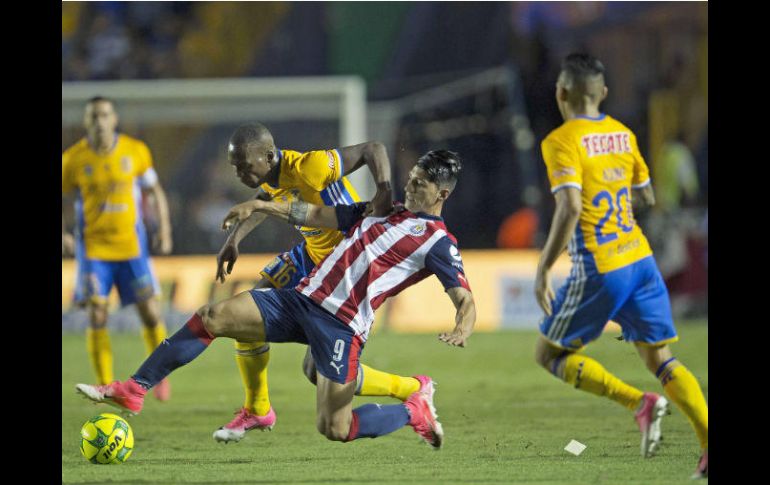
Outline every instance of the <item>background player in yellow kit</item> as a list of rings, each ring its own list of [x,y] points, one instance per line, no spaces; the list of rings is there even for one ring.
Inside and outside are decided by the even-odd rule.
[[[552,226],[539,263],[536,280],[536,298],[546,314],[540,325],[541,334],[536,349],[536,361],[556,376],[577,388],[609,398],[635,412],[642,435],[641,452],[645,458],[654,454],[660,443],[660,420],[667,411],[668,400],[654,393],[645,393],[621,381],[596,361],[577,352],[599,336],[610,318],[621,325],[624,339],[634,344],[648,369],[659,378],[666,394],[688,418],[696,433],[703,452],[693,478],[708,476],[708,413],[706,401],[695,377],[673,355],[667,344],[678,339],[673,323],[668,293],[647,241],[633,217],[632,198],[652,206],[654,199],[648,169],[639,151],[635,135],[623,124],[598,110],[607,93],[601,62],[587,54],[570,54],[563,62],[556,88],[556,100],[565,122],[542,141],[542,151],[556,205]],[[574,265],[568,279],[555,296],[551,286],[550,269],[566,245]]]
[[[324,206],[349,205],[360,201],[357,193],[345,176],[365,165],[369,168],[378,188],[372,202],[375,215],[386,215],[391,209],[390,163],[385,148],[381,143],[371,142],[335,149],[301,152],[277,148],[269,130],[258,122],[239,127],[229,140],[228,157],[238,177],[245,185],[258,190],[256,198],[286,202],[297,200]],[[267,373],[270,346],[265,342],[245,342],[235,340],[236,358],[245,391],[244,404],[233,420],[214,432],[214,439],[221,442],[240,441],[247,431],[254,429],[272,429],[277,418],[269,399]],[[277,257],[262,270],[256,288],[292,288],[311,272],[317,263],[327,256],[344,237],[338,230],[296,226],[303,237],[303,242]],[[390,396],[406,401],[411,394],[431,384],[428,376],[405,377],[386,373],[361,364],[358,374],[357,394],[368,396]],[[255,212],[250,218],[236,226],[218,255],[217,279],[223,282],[237,259],[239,242],[267,217]],[[303,365],[304,374],[314,383],[316,378],[315,366],[308,348]]]
[[[153,168],[151,152],[142,141],[117,132],[118,118],[112,100],[102,97],[93,97],[85,106],[84,125],[88,135],[66,150],[62,156],[62,256],[75,255],[77,263],[75,303],[88,307],[90,324],[86,332],[87,351],[98,382],[106,384],[113,380],[113,359],[109,336],[106,326],[108,318],[107,298],[113,286],[117,286],[122,306],[135,304],[142,324],[142,335],[148,355],[167,335],[156,297],[159,287],[151,268],[146,230],[142,218],[141,196],[146,193],[154,203],[159,221],[159,230],[154,243],[159,254],[170,254],[172,242],[167,200]],[[66,231],[64,212],[69,201],[64,198],[69,194],[75,195],[75,236]],[[154,393],[159,400],[166,400],[171,396],[168,381],[164,381]]]

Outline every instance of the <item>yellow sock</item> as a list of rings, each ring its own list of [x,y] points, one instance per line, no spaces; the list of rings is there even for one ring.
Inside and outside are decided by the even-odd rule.
[[[610,373],[596,360],[581,354],[572,353],[565,356],[564,380],[579,389],[601,396],[605,396],[631,410],[636,410],[643,396],[643,392],[625,383]]]
[[[360,369],[363,378],[358,395],[365,396],[390,396],[401,400],[406,401],[410,395],[419,390],[420,384],[418,380],[412,377],[404,377],[380,371],[360,363]]]
[[[107,328],[94,329],[89,326],[86,330],[86,344],[91,364],[96,376],[99,385],[103,385],[112,382],[113,378],[113,357],[110,340]]]
[[[245,395],[244,407],[256,414],[262,416],[267,414],[270,409],[268,389],[267,367],[269,360],[269,344],[262,342],[247,343],[235,341],[236,359],[244,387]]]
[[[161,320],[156,326],[152,328],[142,325],[142,336],[145,346],[147,354],[150,355],[167,336],[167,332],[165,324]]]
[[[687,417],[694,429],[702,449],[708,449],[708,410],[706,401],[699,384],[693,374],[684,366],[673,358],[661,366],[656,375],[662,383],[665,393]]]

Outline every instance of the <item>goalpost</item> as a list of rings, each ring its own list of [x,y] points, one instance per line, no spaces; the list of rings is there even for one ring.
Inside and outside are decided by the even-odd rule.
[[[62,127],[79,126],[82,122],[83,104],[97,94],[114,99],[120,106],[120,119],[138,123],[160,123],[168,125],[238,123],[258,120],[268,125],[272,122],[297,121],[338,121],[338,139],[328,143],[346,146],[367,141],[366,92],[365,82],[357,76],[324,76],[322,77],[197,79],[62,82]],[[374,195],[374,183],[368,171],[362,170],[351,175],[350,179],[364,200]]]

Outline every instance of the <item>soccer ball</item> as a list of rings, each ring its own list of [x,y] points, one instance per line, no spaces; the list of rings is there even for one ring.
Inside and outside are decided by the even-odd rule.
[[[81,428],[81,439],[80,450],[85,458],[94,464],[120,463],[126,461],[131,454],[134,446],[133,433],[130,426],[124,419],[117,415],[109,413],[103,413],[88,420]]]

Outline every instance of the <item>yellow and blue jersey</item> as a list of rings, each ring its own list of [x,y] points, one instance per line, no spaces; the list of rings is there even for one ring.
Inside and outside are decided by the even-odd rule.
[[[600,273],[606,273],[626,266],[653,254],[647,240],[634,219],[631,202],[633,188],[641,188],[650,183],[649,171],[639,151],[636,138],[629,128],[606,114],[594,118],[579,116],[569,120],[553,131],[542,141],[541,148],[553,194],[564,187],[573,187],[581,191],[582,208],[578,225],[569,246],[569,252],[574,262],[579,260]]]
[[[352,204],[360,201],[358,194],[344,175],[344,170],[341,156],[337,149],[312,151],[303,153],[290,150],[279,150],[280,164],[280,172],[277,188],[266,183],[260,187],[275,199],[281,201],[301,200],[313,204],[331,206]],[[305,240],[305,249],[313,262],[317,264],[333,250],[343,237],[340,231],[333,229],[323,229],[301,226],[296,226]]]
[[[95,153],[85,137],[69,148],[62,154],[62,194],[76,192],[75,204],[77,224],[76,235],[84,247],[86,258],[107,261],[121,261],[140,257],[146,238],[141,211],[141,188],[154,185],[157,181],[157,175],[154,171],[152,157],[148,148],[142,141],[123,134],[118,134],[113,148],[106,154]]]

